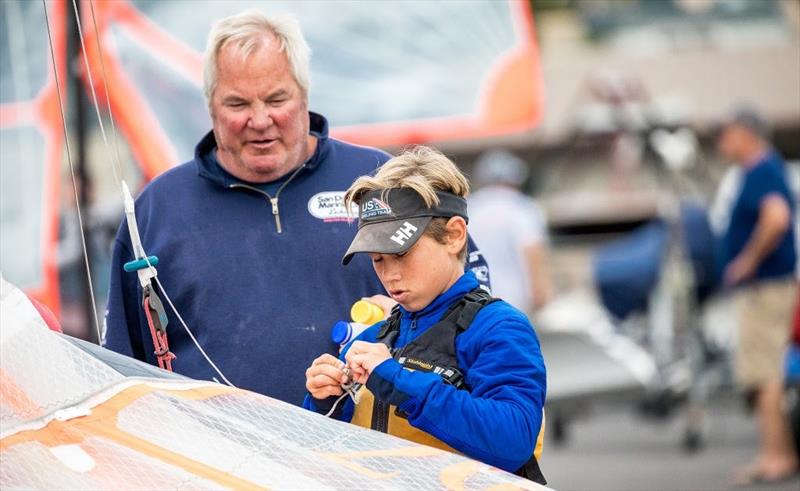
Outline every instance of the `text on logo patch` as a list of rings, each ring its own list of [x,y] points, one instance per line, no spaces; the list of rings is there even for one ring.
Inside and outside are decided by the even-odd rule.
[[[372,198],[361,205],[361,219],[363,220],[373,218],[380,216],[388,216],[392,214],[391,207],[386,203],[376,198]]]

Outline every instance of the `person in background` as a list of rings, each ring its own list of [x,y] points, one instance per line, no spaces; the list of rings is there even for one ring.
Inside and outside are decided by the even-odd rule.
[[[768,142],[765,124],[753,110],[743,109],[737,112],[723,125],[717,143],[719,154],[740,168],[740,177],[723,239],[723,284],[733,290],[739,326],[738,346],[735,358],[735,370],[737,381],[743,389],[755,392],[757,421],[760,437],[758,454],[753,462],[737,471],[733,479],[738,483],[745,484],[761,481],[777,481],[794,474],[798,469],[797,455],[790,438],[790,432],[786,416],[783,411],[784,355],[789,344],[792,313],[798,298],[798,286],[795,274],[797,255],[792,224],[797,202],[788,185],[784,160]]]
[[[358,178],[349,189],[345,198],[360,205],[359,231],[342,259],[345,265],[358,255],[370,257],[377,277],[398,305],[389,318],[370,327],[343,350],[340,360],[326,353],[317,358],[306,371],[308,395],[303,407],[346,421],[445,450],[455,451],[545,484],[538,462],[542,447],[546,382],[545,366],[537,336],[524,313],[483,290],[474,274],[463,270],[467,255],[467,180],[447,157],[427,147],[418,147],[389,160],[376,175]],[[344,387],[350,381],[362,385],[355,396],[341,404]]]
[[[310,51],[296,20],[288,16],[267,17],[254,9],[219,20],[210,31],[204,60],[203,89],[213,127],[198,143],[193,160],[168,171],[152,181],[136,200],[137,219],[144,250],[159,257],[158,277],[194,336],[225,377],[236,386],[299,405],[303,399],[303,370],[321,352],[338,352],[338,347],[330,338],[331,327],[357,299],[385,293],[367,258],[357,258],[349,269],[341,267],[340,256],[357,231],[344,201],[344,192],[357,176],[372,173],[390,157],[382,150],[349,144],[330,137],[328,122],[322,115],[309,111]],[[103,343],[107,348],[153,364],[156,358],[136,273],[126,273],[122,266],[134,258],[127,226],[123,221],[115,239]],[[175,371],[196,379],[212,380],[219,377],[168,307],[168,345],[177,358],[172,363]]]
[[[525,312],[531,313],[539,309],[552,298],[553,290],[547,260],[547,234],[545,214],[538,204],[519,190],[529,174],[527,164],[509,151],[496,149],[482,154],[475,164],[474,181],[480,188],[469,198],[470,216],[470,230],[475,240],[481,242],[481,249],[486,259],[492,266],[492,293]]]

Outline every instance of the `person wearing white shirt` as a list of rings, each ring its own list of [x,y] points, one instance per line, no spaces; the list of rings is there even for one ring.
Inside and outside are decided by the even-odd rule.
[[[552,287],[546,260],[547,240],[546,217],[540,206],[532,199],[521,192],[520,188],[528,176],[528,166],[520,158],[505,150],[491,150],[480,156],[475,166],[474,181],[481,188],[469,197],[470,230],[477,242],[481,244],[481,250],[487,262],[492,267],[492,293],[525,312],[532,313],[548,302],[552,295]]]

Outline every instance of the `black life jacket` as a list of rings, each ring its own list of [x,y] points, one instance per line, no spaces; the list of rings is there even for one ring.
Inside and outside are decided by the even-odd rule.
[[[455,341],[458,336],[469,328],[479,311],[487,305],[498,300],[480,288],[478,288],[465,295],[451,306],[443,316],[441,320],[411,342],[399,349],[392,348],[399,334],[401,313],[397,305],[379,332],[375,341],[389,345],[393,357],[404,367],[413,370],[436,373],[447,383],[460,390],[470,391],[463,373],[458,365]],[[431,435],[412,427],[407,421],[407,416],[399,409],[373,397],[363,386],[362,395],[356,409],[352,422],[356,424],[446,450],[456,451]],[[539,467],[537,457],[541,453],[544,430],[544,418],[533,456],[515,473],[521,476],[544,485],[546,481]]]

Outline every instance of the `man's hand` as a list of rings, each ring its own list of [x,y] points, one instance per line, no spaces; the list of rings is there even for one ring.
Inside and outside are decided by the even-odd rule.
[[[724,274],[724,281],[727,286],[734,286],[754,276],[761,262],[779,246],[791,224],[791,210],[785,198],[777,193],[771,193],[763,198],[760,205],[758,221],[748,241],[740,253],[727,267]]]
[[[731,262],[726,268],[724,274],[724,281],[726,286],[735,286],[749,279],[755,275],[757,268],[757,263],[745,255],[740,255]]]
[[[389,297],[384,295],[379,294],[368,297],[363,297],[362,299],[370,302],[381,307],[384,312],[384,318],[389,316],[393,307],[398,303]]]
[[[306,370],[306,388],[311,395],[316,399],[325,399],[328,397],[341,395],[343,391],[341,384],[346,383],[348,378],[344,371],[343,371],[345,364],[335,357],[329,354],[324,354],[312,361],[312,365]]]
[[[392,358],[387,346],[381,343],[370,343],[362,341],[355,341],[349,349],[345,357],[346,361],[352,372],[353,379],[357,382],[362,384],[366,384],[367,380],[374,369],[376,367],[386,360]]]

